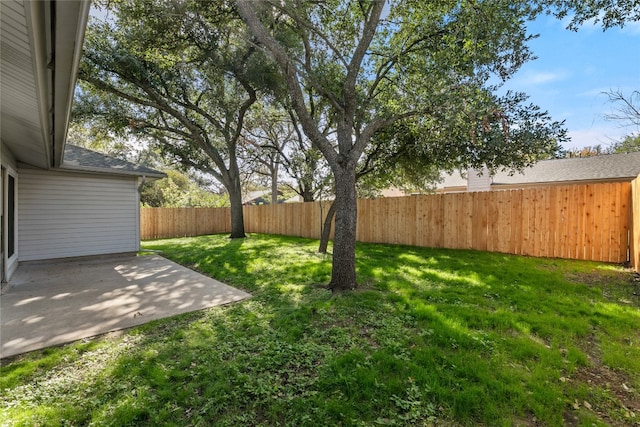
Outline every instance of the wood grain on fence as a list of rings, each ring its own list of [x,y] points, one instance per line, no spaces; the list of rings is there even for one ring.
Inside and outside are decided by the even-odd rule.
[[[640,178],[631,183],[626,182],[566,185],[499,191],[428,195],[358,200],[358,241],[442,248],[475,249],[539,257],[553,257],[616,262],[628,261],[631,252],[636,267],[640,264],[640,243],[631,248],[632,239],[640,241],[640,225],[632,227],[633,218],[640,224]],[[230,232],[229,208],[200,208],[186,209],[144,208],[141,213],[141,239],[190,236]],[[252,206],[244,207],[245,228],[247,232],[290,235],[319,239],[323,219],[330,206],[329,202],[307,203]]]
[[[632,229],[630,232],[631,237],[630,252],[630,259],[632,264],[637,272],[640,273],[640,176],[631,182],[631,203]]]
[[[230,208],[142,208],[140,218],[141,240],[193,236],[201,235],[230,232]]]

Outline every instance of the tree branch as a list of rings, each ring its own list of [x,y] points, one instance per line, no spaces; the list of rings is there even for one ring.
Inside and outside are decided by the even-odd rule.
[[[287,53],[280,43],[275,40],[268,32],[259,19],[254,9],[255,2],[248,0],[237,0],[236,3],[243,19],[251,30],[258,41],[271,53],[284,75],[287,86],[291,95],[293,106],[305,132],[316,146],[322,151],[329,162],[337,162],[337,154],[329,142],[318,130],[313,119],[306,108],[302,91],[296,68],[289,59]]]
[[[363,61],[367,51],[376,33],[377,27],[379,23],[381,14],[384,7],[385,1],[381,0],[375,0],[372,5],[368,17],[365,15],[366,20],[362,31],[362,35],[355,50],[347,69],[347,73],[343,87],[343,100],[347,114],[353,116],[355,112],[357,99],[355,89],[358,75],[362,66]]]

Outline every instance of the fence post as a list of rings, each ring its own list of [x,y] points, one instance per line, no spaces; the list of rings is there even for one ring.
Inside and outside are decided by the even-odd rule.
[[[631,182],[630,201],[630,228],[629,232],[630,240],[629,244],[630,258],[631,265],[632,265],[636,272],[640,273],[640,174],[636,179]]]

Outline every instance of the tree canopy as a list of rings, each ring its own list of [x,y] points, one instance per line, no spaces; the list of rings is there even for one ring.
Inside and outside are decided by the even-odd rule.
[[[140,189],[140,201],[143,206],[148,207],[222,207],[228,205],[228,197],[223,195],[215,194],[199,185],[197,180],[185,173],[172,169],[163,169],[168,177],[143,183]]]
[[[496,86],[507,79],[533,56],[526,45],[532,36],[527,34],[525,24],[537,11],[527,2],[485,1],[343,1],[339,0],[313,1],[292,0],[260,2],[237,0],[238,8],[256,40],[256,46],[271,54],[283,75],[293,107],[305,133],[326,159],[334,175],[336,195],[336,217],[331,288],[337,290],[355,288],[356,175],[365,153],[387,153],[391,158],[410,159],[414,165],[443,168],[478,166],[520,168],[556,151],[565,137],[564,128],[536,106],[526,104],[523,94],[508,94],[501,98],[494,95]],[[326,114],[318,117],[313,108],[316,96],[326,107]],[[327,122],[333,123],[335,133],[328,135],[321,131]]]
[[[80,88],[75,109],[76,117],[97,121],[116,132],[143,135],[159,147],[163,154],[184,165],[210,174],[220,181],[228,191],[232,214],[232,237],[244,237],[244,226],[242,212],[240,173],[238,165],[237,148],[246,114],[261,94],[267,92],[276,84],[277,76],[266,57],[247,40],[242,23],[230,4],[221,1],[213,2],[186,1],[168,2],[149,0],[122,0],[107,3],[113,18],[105,21],[92,20],[87,31],[84,56],[79,69]]]
[[[633,0],[538,0],[536,6],[538,11],[544,11],[555,16],[559,19],[568,19],[568,28],[575,31],[579,29],[582,25],[590,21],[596,24],[600,24],[604,30],[614,27],[623,27],[628,23],[640,20],[640,2]]]
[[[607,28],[639,18],[638,2],[593,0],[540,0],[535,2],[496,0],[441,0],[436,2],[417,0],[268,0],[204,1],[116,0],[107,2],[115,18],[91,24],[87,34],[86,52],[79,74],[82,82],[76,111],[124,133],[144,134],[167,155],[186,166],[213,174],[227,189],[231,202],[233,237],[244,236],[240,189],[239,145],[271,149],[269,163],[275,172],[284,158],[297,159],[312,165],[322,157],[333,176],[336,215],[331,290],[355,288],[356,179],[361,176],[361,186],[396,181],[410,183],[434,177],[440,170],[473,167],[518,169],[556,154],[566,137],[565,127],[520,93],[497,94],[497,89],[533,56],[527,44],[535,36],[527,32],[526,22],[544,11],[570,20],[570,28],[592,19]],[[257,103],[285,105],[291,122],[271,123],[259,118],[247,123]],[[279,137],[287,134],[298,138],[287,149]]]

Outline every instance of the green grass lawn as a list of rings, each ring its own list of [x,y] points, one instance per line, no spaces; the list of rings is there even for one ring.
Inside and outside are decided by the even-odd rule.
[[[252,235],[243,240],[230,240],[224,235],[145,242],[144,248],[163,251],[164,256],[253,294],[251,300],[163,320],[116,334],[25,355],[4,362],[0,382],[0,425],[80,425],[267,426],[484,425],[488,426],[581,425],[640,425],[640,284],[629,270],[599,263],[529,258],[471,251],[442,250],[360,243],[356,251],[360,289],[335,296],[324,288],[330,277],[331,256],[316,254],[317,241],[280,236]]]

